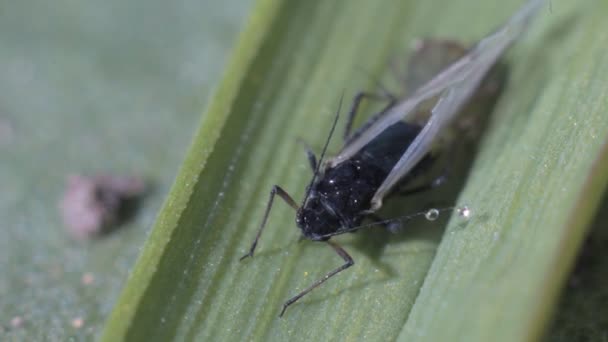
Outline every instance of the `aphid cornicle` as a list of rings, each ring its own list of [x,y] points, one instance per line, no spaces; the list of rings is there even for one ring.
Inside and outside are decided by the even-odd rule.
[[[338,244],[330,240],[331,237],[360,229],[363,220],[368,219],[384,224],[374,213],[382,206],[382,201],[390,195],[397,193],[407,194],[431,188],[438,184],[439,178],[421,186],[411,187],[411,181],[423,174],[434,161],[438,145],[446,144],[442,137],[448,127],[453,123],[457,113],[471,98],[488,72],[511,44],[523,33],[543,3],[543,0],[530,0],[499,30],[483,39],[467,51],[463,50],[459,57],[415,90],[408,98],[397,99],[389,95],[389,104],[350,136],[351,125],[362,98],[376,96],[365,93],[358,94],[353,101],[346,125],[345,143],[339,154],[323,163],[324,156],[338,119],[337,114],[319,160],[307,149],[308,159],[314,172],[302,204],[298,205],[287,192],[277,185],[273,186],[261,224],[249,251],[242,259],[252,256],[265,226],[276,194],[296,210],[296,223],[305,239],[326,242],[344,260],[344,264],[330,272],[284,303],[280,315],[292,304],[336,274],[352,266],[354,262],[350,255]]]

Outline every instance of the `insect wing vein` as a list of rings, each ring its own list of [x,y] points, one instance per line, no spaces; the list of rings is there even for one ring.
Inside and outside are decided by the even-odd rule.
[[[409,146],[377,191],[372,200],[372,210],[381,206],[383,198],[401,178],[405,175],[425,156],[440,133],[452,120],[461,108],[472,95],[488,71],[508,47],[524,32],[532,18],[538,11],[544,0],[531,0],[521,9],[499,30],[483,39],[466,55],[432,79],[416,93],[421,93],[420,97],[429,97],[439,92],[444,91],[432,110],[431,116],[420,133]],[[390,113],[397,118],[400,110],[412,109],[398,104],[395,108],[395,113]],[[388,126],[399,120],[393,119]],[[420,104],[420,100],[414,102]]]

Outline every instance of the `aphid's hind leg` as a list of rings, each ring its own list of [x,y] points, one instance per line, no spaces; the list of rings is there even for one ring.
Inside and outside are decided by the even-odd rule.
[[[279,186],[274,184],[270,193],[270,197],[264,214],[263,219],[253,242],[248,253],[241,257],[240,260],[242,260],[248,257],[252,257],[253,255],[259,239],[266,224],[274,199],[275,195],[279,195],[286,203],[296,210],[300,209],[297,204],[288,193]]]
[[[316,170],[317,166],[317,161],[316,157],[314,153],[308,144],[303,140],[298,138],[297,141],[301,144],[302,144],[304,148],[308,158],[309,164],[313,172]]]
[[[322,278],[317,281],[307,288],[288,300],[284,303],[279,317],[282,317],[286,309],[311,291],[326,281],[333,276],[354,265],[354,261],[350,255],[340,246],[333,242],[328,240],[327,242],[334,250],[345,262],[343,265],[328,273]]]
[[[351,108],[348,113],[343,137],[346,142],[351,136],[352,125],[362,100],[366,98],[369,100],[384,101],[389,101],[389,104],[385,107],[387,108],[391,107],[397,100],[395,96],[381,87],[381,94],[379,94],[368,92],[360,92],[356,94],[354,98],[352,103]]]

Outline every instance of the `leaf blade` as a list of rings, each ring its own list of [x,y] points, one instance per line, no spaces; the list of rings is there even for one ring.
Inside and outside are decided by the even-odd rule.
[[[406,331],[414,316],[408,316],[442,235],[441,228],[430,229],[415,224],[406,235],[387,239],[370,233],[363,236],[367,241],[349,237],[341,239],[355,258],[357,265],[296,305],[282,321],[276,318],[281,302],[339,263],[330,252],[312,244],[295,246],[292,213],[284,207],[273,212],[255,258],[242,264],[236,261],[246,249],[257,227],[268,190],[275,181],[300,195],[306,182],[305,158],[299,157],[295,137],[301,134],[311,142],[322,141],[329,121],[345,83],[356,89],[369,87],[352,85],[364,83],[351,71],[358,66],[380,71],[385,68],[385,61],[399,41],[429,32],[448,32],[449,28],[467,23],[466,7],[444,13],[438,10],[438,3],[416,5],[408,2],[386,0],[376,2],[356,1],[341,3],[314,1],[292,7],[276,0],[276,19],[269,19],[263,47],[250,52],[254,62],[233,75],[246,74],[232,85],[239,90],[235,98],[216,98],[217,107],[211,106],[208,116],[218,115],[226,120],[220,135],[206,142],[204,133],[197,136],[173,193],[186,206],[176,212],[167,204],[160,217],[177,215],[169,225],[160,218],[154,232],[165,229],[165,239],[152,237],[146,248],[153,254],[166,249],[165,254],[157,254],[158,270],[141,262],[135,269],[152,277],[152,283],[140,282],[153,290],[137,289],[137,281],[131,280],[119,306],[129,302],[130,290],[144,299],[134,305],[125,325],[116,323],[123,318],[118,310],[108,323],[105,337],[139,338],[144,337],[217,340],[262,339],[359,339],[365,337],[379,340],[398,335],[406,321]],[[203,169],[197,152],[211,144],[213,148]],[[487,25],[485,32],[502,21],[494,17],[484,17],[477,25]],[[432,12],[440,26],[425,22],[422,14]],[[484,33],[472,23],[466,26],[479,37]],[[497,130],[492,136],[507,136],[513,132]],[[381,18],[388,24],[379,26],[372,18]],[[331,329],[317,329],[328,322],[332,323]],[[452,273],[466,266],[457,264]],[[469,6],[478,6],[473,2],[462,1]],[[529,102],[517,100],[524,108]],[[192,190],[181,191],[188,183]]]

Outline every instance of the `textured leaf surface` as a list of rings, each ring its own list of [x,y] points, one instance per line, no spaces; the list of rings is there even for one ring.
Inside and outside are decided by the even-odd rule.
[[[556,316],[547,337],[547,341],[604,341],[608,335],[608,314],[605,304],[608,293],[608,276],[604,271],[608,265],[608,231],[606,223],[608,216],[608,201],[605,195],[594,221],[591,232],[581,247],[575,267],[566,284],[564,292],[556,311]]]
[[[393,236],[371,231],[339,238],[358,264],[290,308],[283,320],[276,317],[283,301],[341,262],[326,246],[308,242],[298,243],[292,211],[278,202],[254,259],[238,263],[254,235],[272,184],[280,184],[299,199],[310,174],[296,137],[303,138],[319,150],[342,92],[348,100],[359,89],[371,89],[373,83],[360,69],[377,76],[388,74],[387,59],[400,53],[415,37],[432,35],[474,41],[502,23],[518,7],[519,1],[481,4],[473,0],[416,2],[398,0],[333,2],[260,0],[235,52],[233,58],[132,275],[105,329],[104,340],[170,339],[229,340],[465,340],[524,340],[541,336],[559,291],[606,183],[606,145],[608,130],[605,72],[607,67],[605,23],[606,4],[594,0],[577,6],[558,4],[541,16],[530,35],[510,54],[511,80],[496,109],[459,202],[471,206],[474,215],[469,222],[453,220],[444,235],[440,225],[414,221],[402,235]],[[391,212],[410,213],[432,199],[424,196],[391,208]],[[444,196],[456,195],[459,186],[453,185]]]
[[[213,2],[175,1],[85,1],[4,1],[0,7],[0,216],[2,236],[0,240],[0,341],[48,341],[89,340],[99,333],[131,269],[183,157],[200,116],[200,108],[220,75],[220,70],[248,9],[248,1],[223,1],[220,8]],[[65,232],[57,208],[65,185],[66,175],[76,173],[91,174],[101,172],[137,173],[153,182],[153,192],[145,200],[134,220],[107,237],[87,243],[74,242]]]

